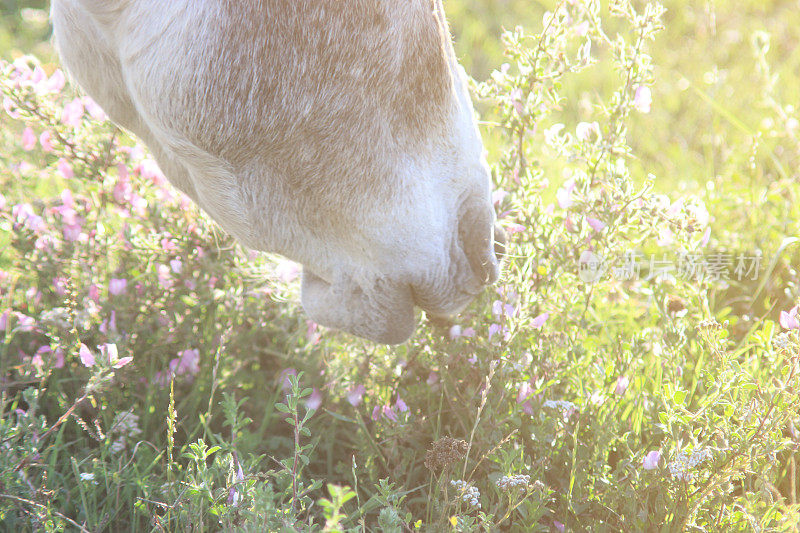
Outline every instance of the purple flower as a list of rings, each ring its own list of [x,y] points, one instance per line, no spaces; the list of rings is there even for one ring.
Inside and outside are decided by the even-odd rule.
[[[598,123],[596,122],[589,123],[585,122],[579,122],[576,128],[576,136],[579,140],[584,141],[590,141],[596,138],[600,138],[600,128]]]
[[[7,310],[0,314],[0,331],[6,331],[8,322],[9,311]]]
[[[276,265],[275,274],[280,281],[284,283],[290,283],[299,277],[301,270],[300,266],[295,262],[287,260],[283,260]]]
[[[488,340],[491,340],[493,336],[501,331],[501,326],[498,324],[494,323],[489,326],[488,331]]]
[[[559,188],[556,194],[557,203],[561,209],[567,209],[573,205],[573,201],[572,194],[575,188],[575,184],[574,180],[565,184],[564,188]]]
[[[448,335],[451,340],[455,340],[462,336],[462,330],[461,326],[457,325],[453,325],[449,330],[449,331]]]
[[[317,410],[321,406],[323,398],[321,392],[314,386],[312,393],[305,402],[306,406],[309,410]]]
[[[538,329],[542,327],[549,318],[549,313],[543,313],[534,318],[531,323],[531,326]]]
[[[437,372],[433,371],[431,371],[426,381],[427,385],[431,386],[435,384],[439,381],[439,377]]]
[[[781,311],[780,318],[780,322],[781,326],[785,329],[790,330],[800,329],[800,318],[797,316],[800,312],[800,306],[796,306],[789,311],[790,312]]]
[[[116,296],[125,293],[127,288],[127,280],[122,278],[112,278],[109,282],[109,294]]]
[[[598,233],[603,231],[607,225],[601,221],[597,219],[591,217],[587,217],[586,220],[589,226]]]
[[[79,351],[79,356],[82,363],[85,367],[91,367],[95,365],[95,360],[94,356],[85,344],[81,343]]]
[[[65,77],[63,73],[60,69],[56,69],[54,73],[50,77],[44,85],[46,90],[49,92],[60,92],[63,88],[66,82]]]
[[[57,163],[57,170],[64,178],[68,180],[74,178],[74,172],[72,167],[66,159],[60,158]]]
[[[408,411],[408,407],[405,401],[398,394],[397,397],[395,405],[400,412],[406,412]]]
[[[178,274],[180,274],[182,270],[183,265],[181,261],[178,259],[174,259],[170,261],[170,267],[173,273]]]
[[[533,392],[533,390],[529,382],[524,382],[519,386],[516,402],[520,404],[524,403],[527,399]]]
[[[39,136],[39,141],[42,147],[43,151],[48,153],[53,151],[54,147],[52,143],[52,133],[49,131],[45,131]]]
[[[523,233],[524,232],[526,228],[522,225],[517,223],[512,223],[504,227],[506,233],[511,234]]]
[[[30,127],[26,127],[22,135],[22,148],[26,151],[30,151],[34,149],[37,142],[37,138],[32,128]]]
[[[162,288],[166,289],[170,289],[174,283],[171,278],[170,269],[165,265],[157,265],[157,275],[159,284]]]
[[[33,330],[35,325],[35,319],[22,313],[16,313],[17,325],[17,330],[24,332],[29,332]]]
[[[170,369],[174,374],[179,375],[187,374],[191,376],[196,375],[200,371],[199,364],[199,350],[195,349],[189,349],[178,353],[178,357],[170,361]]]
[[[63,109],[61,115],[61,122],[66,125],[74,128],[80,126],[84,111],[84,105],[80,98],[76,98],[66,105]]]
[[[352,389],[347,395],[347,400],[352,406],[356,407],[361,404],[363,396],[366,390],[364,385],[360,384]]]
[[[279,382],[281,383],[281,387],[284,392],[289,392],[292,387],[290,376],[297,376],[297,370],[293,368],[289,368],[282,370],[279,376]]]
[[[396,413],[395,413],[393,408],[388,405],[384,405],[382,408],[382,414],[387,418],[393,421],[393,422],[397,422],[398,420]]]
[[[54,292],[58,296],[62,296],[66,294],[67,284],[67,280],[63,277],[56,277],[53,281]]]
[[[627,376],[619,376],[616,383],[615,394],[619,395],[623,395],[627,389],[629,385],[630,381]]]
[[[102,354],[106,357],[108,364],[114,368],[119,369],[132,362],[133,358],[131,357],[118,358],[118,350],[116,344],[112,343],[109,343],[98,346]]]
[[[509,193],[503,189],[499,189],[494,191],[492,195],[492,201],[494,205],[499,205],[507,197]]]
[[[530,401],[527,401],[522,404],[522,411],[526,414],[530,416],[534,416],[534,411],[533,406]]]
[[[652,94],[650,88],[646,86],[638,86],[635,92],[634,99],[634,106],[636,110],[642,113],[649,113],[651,109],[652,99]]]
[[[650,452],[643,458],[643,468],[646,470],[652,470],[657,468],[661,457],[660,451],[656,450]]]

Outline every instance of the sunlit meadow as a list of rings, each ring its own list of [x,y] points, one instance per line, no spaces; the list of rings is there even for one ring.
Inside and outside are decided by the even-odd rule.
[[[169,184],[138,140],[113,126],[95,103],[69,84],[49,45],[45,4],[7,1],[2,7],[0,234],[0,531],[797,531],[800,520],[797,479],[800,331],[800,116],[800,5],[796,1],[655,3],[619,1],[446,0],[456,47],[469,73],[493,172],[497,215],[510,236],[503,277],[451,324],[422,322],[411,342],[391,349],[319,327],[299,307],[298,266],[279,257],[259,255],[237,245]]]

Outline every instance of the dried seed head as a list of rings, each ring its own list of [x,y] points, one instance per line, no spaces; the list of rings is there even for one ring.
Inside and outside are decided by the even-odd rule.
[[[443,437],[433,443],[432,448],[426,452],[425,465],[429,470],[434,471],[441,470],[464,458],[468,449],[467,441],[454,439],[449,437]]]

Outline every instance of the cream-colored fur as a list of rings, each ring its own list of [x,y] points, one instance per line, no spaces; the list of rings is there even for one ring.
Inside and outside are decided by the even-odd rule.
[[[490,180],[463,73],[453,52],[440,0],[79,0],[52,0],[55,43],[70,74],[116,122],[136,134],[149,147],[170,182],[191,197],[227,231],[248,247],[282,254],[304,265],[302,302],[310,317],[319,323],[383,343],[402,343],[414,332],[414,305],[436,316],[459,312],[499,271],[493,248],[494,215],[490,198]]]

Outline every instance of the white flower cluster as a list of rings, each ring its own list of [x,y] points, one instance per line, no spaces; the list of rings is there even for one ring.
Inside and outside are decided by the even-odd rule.
[[[503,491],[517,490],[521,492],[526,490],[530,484],[530,476],[518,474],[519,475],[503,476],[495,483]]]
[[[773,344],[777,349],[782,351],[791,349],[794,343],[791,337],[789,332],[785,332],[775,336],[773,339]]]
[[[460,499],[471,506],[477,508],[481,508],[480,499],[480,492],[474,485],[462,480],[451,480],[450,482],[453,487],[455,487],[459,494]]]
[[[113,453],[118,453],[124,450],[128,439],[132,439],[143,432],[138,425],[139,416],[130,411],[124,411],[116,415],[109,433],[118,434],[118,439],[113,442],[110,448]]]
[[[577,406],[572,402],[564,400],[546,400],[543,405],[547,407],[559,410],[566,414],[572,411],[577,410]]]
[[[694,468],[701,463],[708,459],[712,459],[712,452],[708,449],[694,450],[690,456],[685,452],[680,452],[674,461],[669,463],[668,467],[673,477],[684,480],[691,480],[693,475],[689,470]]]

